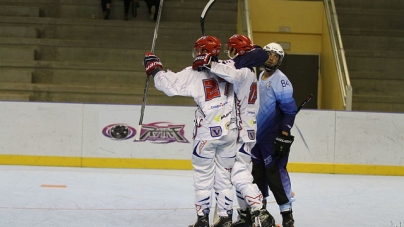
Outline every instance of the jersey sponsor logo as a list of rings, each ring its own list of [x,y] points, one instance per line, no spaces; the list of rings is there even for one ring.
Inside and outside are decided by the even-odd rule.
[[[222,134],[222,128],[219,126],[213,126],[215,127],[210,127],[210,133],[211,137],[220,137]]]
[[[220,117],[221,120],[224,118],[228,117],[232,112],[231,110],[230,112],[229,112],[225,114]]]
[[[255,130],[247,130],[248,138],[251,140],[255,140],[256,139],[256,135]]]
[[[211,105],[210,109],[218,109],[227,105],[228,104],[227,100],[226,102],[217,104],[218,105]]]
[[[227,122],[226,122],[225,126],[226,130],[229,130],[230,126],[230,124],[233,122],[229,121]]]
[[[253,116],[256,115],[256,111],[247,110],[246,113],[246,114],[251,116],[252,114]]]

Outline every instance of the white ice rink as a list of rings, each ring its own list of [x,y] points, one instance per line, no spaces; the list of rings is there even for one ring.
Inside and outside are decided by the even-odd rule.
[[[192,171],[125,169],[107,169],[51,167],[13,166],[2,165],[0,169],[0,227],[146,227],[185,227],[195,222],[196,218],[193,203]],[[383,227],[404,226],[404,177],[390,176],[345,175],[291,173],[292,187],[296,197],[294,206],[295,227],[339,227],[344,226]],[[270,196],[268,205],[268,209],[280,224],[281,220],[277,206]],[[213,219],[212,208],[210,218]]]

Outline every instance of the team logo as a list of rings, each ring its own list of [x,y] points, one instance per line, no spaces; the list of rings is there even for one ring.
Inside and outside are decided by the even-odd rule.
[[[271,81],[269,81],[265,83],[265,86],[267,90],[271,87]]]
[[[220,126],[216,126],[214,127],[210,127],[210,133],[212,137],[220,137],[222,134],[222,128]]]
[[[248,138],[251,140],[255,140],[256,136],[255,131],[253,130],[247,130]]]
[[[103,135],[112,139],[119,140],[126,140],[131,138],[135,136],[136,132],[136,130],[132,127],[122,124],[112,124],[103,128],[102,133]]]

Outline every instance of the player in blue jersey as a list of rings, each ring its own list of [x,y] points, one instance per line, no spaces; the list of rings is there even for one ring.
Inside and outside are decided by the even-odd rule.
[[[268,196],[268,186],[272,192],[276,201],[279,206],[282,217],[282,227],[294,227],[294,221],[292,211],[292,203],[294,199],[292,195],[290,178],[287,169],[290,148],[294,138],[290,132],[294,122],[297,109],[293,95],[293,87],[287,76],[278,69],[282,62],[284,56],[284,52],[281,46],[276,43],[270,43],[263,48],[268,53],[269,57],[268,61],[264,65],[265,69],[259,76],[258,87],[260,98],[260,105],[257,117],[257,142],[252,150],[253,162],[252,174],[255,182],[263,193],[264,198]]]

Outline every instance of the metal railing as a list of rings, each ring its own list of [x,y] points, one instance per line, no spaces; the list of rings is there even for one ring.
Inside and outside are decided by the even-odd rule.
[[[251,24],[250,11],[249,4],[249,0],[240,0],[239,5],[240,3],[241,9],[242,13],[243,11],[242,20],[242,33],[250,38],[253,43],[253,36]]]
[[[335,7],[334,0],[324,0],[325,11],[327,19],[327,22],[330,34],[332,49],[335,61],[340,90],[341,90],[341,96],[343,104],[345,110],[352,110],[352,92],[353,90],[351,84],[345,57],[345,53],[342,42],[340,33],[337,15]],[[251,25],[250,13],[249,4],[249,0],[239,0],[242,8],[243,15],[242,20],[242,26],[243,34],[247,35],[253,42],[253,37]]]
[[[336,65],[337,74],[339,82],[343,104],[345,110],[352,110],[352,88],[349,75],[345,57],[345,53],[342,42],[339,27],[337,15],[335,7],[334,0],[324,0],[325,13],[327,18],[327,22],[330,34],[332,49]]]

